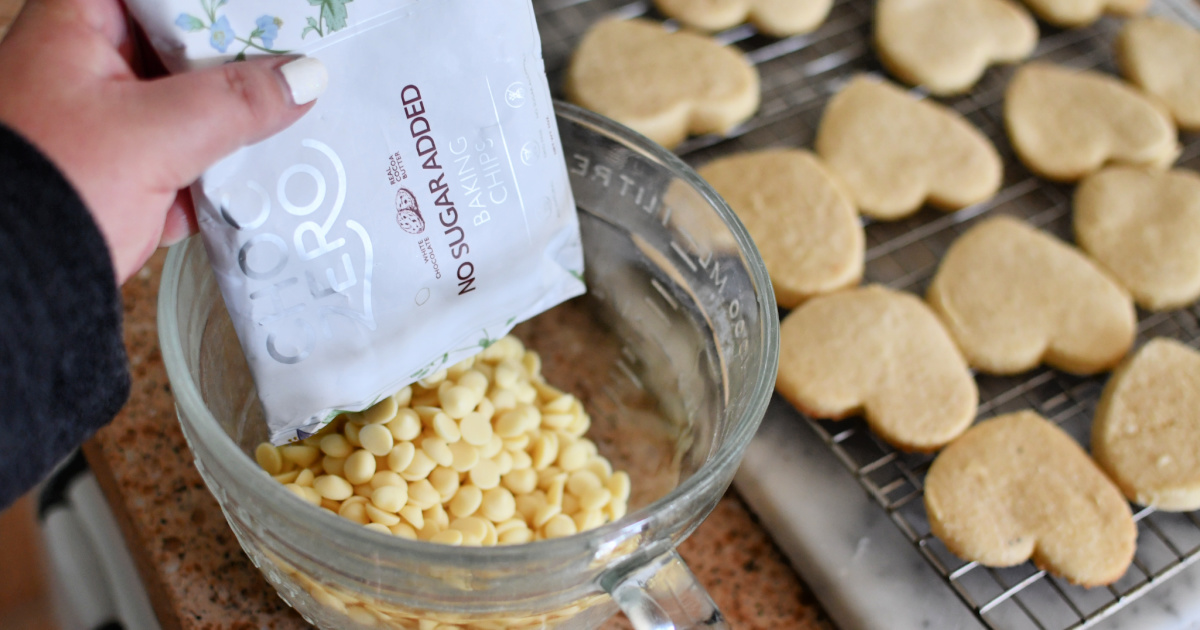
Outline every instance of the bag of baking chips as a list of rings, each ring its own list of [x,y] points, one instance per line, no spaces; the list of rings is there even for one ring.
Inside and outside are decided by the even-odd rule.
[[[260,55],[301,54],[320,59],[329,70],[330,86],[309,113],[285,132],[235,153],[206,172],[192,190],[203,240],[255,382],[274,444],[305,438],[342,411],[361,410],[412,382],[477,353],[522,321],[584,291],[580,236],[530,0],[126,0],[167,67],[174,72]]]

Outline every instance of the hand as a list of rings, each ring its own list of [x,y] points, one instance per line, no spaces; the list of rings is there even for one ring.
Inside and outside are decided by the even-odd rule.
[[[212,164],[243,146],[263,140],[301,118],[327,83],[324,67],[312,58],[261,58],[153,80],[141,80],[133,70],[134,44],[120,0],[30,0],[0,46],[0,120],[34,144],[59,168],[84,201],[107,242],[119,284],[139,269],[159,244],[170,244],[195,231],[194,211],[186,187]]]

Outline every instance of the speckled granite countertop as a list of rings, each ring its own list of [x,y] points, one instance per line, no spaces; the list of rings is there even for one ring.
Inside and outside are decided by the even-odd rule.
[[[175,417],[174,404],[158,344],[155,317],[158,285],[165,252],[160,252],[125,287],[125,334],[134,380],[132,398],[116,419],[85,446],[85,453],[118,518],[164,629],[302,628],[307,625],[275,593],[242,552],[214,500],[202,483]],[[831,629],[832,625],[761,526],[731,490],[704,524],[681,546],[681,553],[735,628]],[[629,628],[627,621],[617,617],[604,628]]]

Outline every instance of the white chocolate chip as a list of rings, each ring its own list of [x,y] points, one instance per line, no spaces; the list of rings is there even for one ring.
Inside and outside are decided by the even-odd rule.
[[[488,398],[492,403],[496,411],[499,412],[510,410],[516,408],[517,404],[516,398],[511,390],[497,389],[488,394]]]
[[[458,472],[467,472],[477,464],[480,458],[478,449],[470,444],[461,441],[450,445],[450,449],[453,457],[451,467]]]
[[[427,389],[432,389],[437,387],[440,383],[446,379],[447,375],[446,370],[440,370],[418,381],[419,385]]]
[[[461,433],[458,424],[445,413],[440,411],[432,418],[431,425],[436,433],[440,437],[448,443],[453,443],[458,442],[461,438]]]
[[[400,522],[388,528],[393,535],[411,540],[417,540],[417,532],[409,523]]]
[[[364,525],[370,522],[365,510],[365,503],[354,503],[344,502],[338,512],[339,516],[360,524]]]
[[[390,530],[385,526],[378,523],[370,522],[364,525],[365,528],[370,530],[389,535],[391,534]]]
[[[371,452],[364,450],[357,450],[348,457],[344,466],[344,476],[351,483],[355,485],[366,483],[370,481],[376,471],[376,461],[374,456]]]
[[[389,396],[383,399],[368,409],[361,413],[362,417],[366,424],[370,425],[381,424],[390,421],[396,416],[398,409],[398,404],[394,397]]]
[[[505,545],[514,544],[523,544],[533,541],[533,531],[525,527],[522,528],[509,530],[499,535],[498,542]]]
[[[486,376],[476,369],[472,369],[464,373],[457,381],[458,386],[467,388],[475,392],[476,396],[480,398],[487,392],[489,384]]]
[[[415,410],[408,408],[404,408],[399,410],[395,417],[389,422],[386,425],[396,441],[409,441],[414,439],[419,436],[422,428],[422,423],[421,418]]]
[[[544,535],[548,538],[558,538],[572,535],[578,532],[575,523],[570,517],[562,514],[557,514],[548,520],[543,526]]]
[[[311,446],[295,444],[289,444],[278,448],[281,457],[301,467],[306,467],[314,463],[321,454],[319,449]]]
[[[481,458],[491,458],[493,457],[503,450],[503,441],[497,436],[493,435],[492,437],[486,445],[479,447]]]
[[[341,501],[347,499],[353,495],[354,490],[350,483],[345,479],[339,476],[329,475],[324,475],[315,479],[313,483],[313,487],[322,498],[337,501]]]
[[[444,529],[449,526],[450,520],[448,514],[439,502],[423,512],[424,519],[427,523],[431,522],[440,529]]]
[[[372,489],[377,489],[384,486],[393,485],[407,485],[405,481],[396,473],[388,470],[378,472],[374,475],[369,483]]]
[[[416,505],[407,505],[399,510],[399,515],[413,527],[418,530],[423,530],[425,525],[422,511]]]
[[[613,473],[606,485],[611,492],[615,500],[623,501],[627,501],[630,495],[631,485],[629,474],[624,471],[618,471]]]
[[[414,458],[416,450],[414,445],[410,442],[405,441],[395,445],[386,458],[389,470],[399,473],[404,471],[412,462]]]
[[[373,490],[370,499],[372,504],[379,509],[388,512],[395,513],[399,512],[405,505],[408,500],[408,486],[383,486]]]
[[[370,521],[376,523],[389,527],[389,528],[400,523],[400,517],[393,513],[382,510],[371,504],[366,504],[365,509],[366,513]]]
[[[436,462],[429,457],[423,450],[417,450],[414,454],[412,461],[408,467],[400,473],[403,478],[411,482],[426,478],[431,471],[437,466]]]
[[[605,488],[595,488],[585,493],[579,497],[580,507],[586,510],[600,510],[611,502],[613,498],[612,492]]]
[[[472,483],[479,488],[485,490],[493,488],[499,485],[500,477],[499,468],[493,460],[487,459],[481,459],[479,463],[467,473]]]
[[[346,439],[343,434],[333,433],[322,437],[319,443],[319,448],[325,455],[330,457],[345,458],[353,452],[354,448]]]
[[[468,545],[472,544],[477,545],[482,542],[488,531],[486,521],[477,517],[469,516],[456,519],[449,524],[449,528],[461,532],[463,536],[463,544]]]
[[[381,424],[370,424],[360,429],[359,438],[363,448],[376,456],[385,456],[390,452],[394,445],[394,437],[388,428]]]
[[[436,504],[440,504],[440,495],[433,487],[426,478],[410,483],[408,489],[408,500],[409,504],[414,505],[423,510],[427,510]]]
[[[481,447],[490,443],[493,437],[493,431],[492,426],[489,420],[481,414],[477,412],[469,412],[463,417],[460,423],[460,431],[463,440],[472,445]]]
[[[502,522],[512,518],[516,510],[515,499],[511,491],[503,487],[495,487],[484,492],[480,509],[484,517],[496,523]]]
[[[575,471],[570,474],[567,485],[568,491],[573,494],[581,496],[587,491],[592,489],[602,487],[601,479],[595,474],[585,469]]]
[[[439,392],[439,402],[445,413],[453,419],[461,419],[475,408],[481,397],[474,389],[461,385],[454,385]]]
[[[440,501],[443,503],[450,501],[460,488],[460,484],[459,473],[453,469],[444,466],[440,466],[430,473],[428,480],[440,496]]]
[[[255,451],[255,458],[260,467],[272,476],[280,474],[283,468],[283,459],[277,448],[269,443],[263,443],[258,445]]]
[[[468,484],[461,486],[449,503],[450,513],[457,517],[464,517],[475,513],[479,508],[482,502],[483,492],[476,486]]]
[[[461,531],[450,529],[446,529],[437,532],[430,538],[430,542],[453,545],[462,545],[464,537]]]
[[[566,471],[571,472],[581,469],[587,462],[589,455],[588,449],[584,443],[580,442],[576,442],[561,450],[557,459],[557,465]]]
[[[525,494],[531,492],[537,488],[537,473],[531,468],[527,467],[519,470],[514,470],[503,476],[502,481],[503,485],[516,495]]]
[[[310,469],[306,469],[299,471],[294,484],[305,487],[311,487],[315,477],[314,473]]]
[[[540,506],[532,519],[532,524],[539,528],[543,526],[553,518],[560,515],[561,511],[561,506],[557,504],[547,504]]]
[[[430,436],[421,441],[421,449],[426,455],[440,466],[448,467],[452,465],[454,458],[453,453],[446,441],[439,437]]]

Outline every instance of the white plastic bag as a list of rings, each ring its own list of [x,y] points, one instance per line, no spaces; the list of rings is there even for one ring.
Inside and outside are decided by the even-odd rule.
[[[530,0],[126,0],[168,68],[175,72],[260,54],[297,53],[319,58],[329,70],[330,86],[303,120],[275,137],[237,152],[207,171],[193,189],[202,236],[258,389],[274,444],[305,438],[342,410],[360,410],[409,383],[478,352],[524,320],[584,291],[580,236]]]

